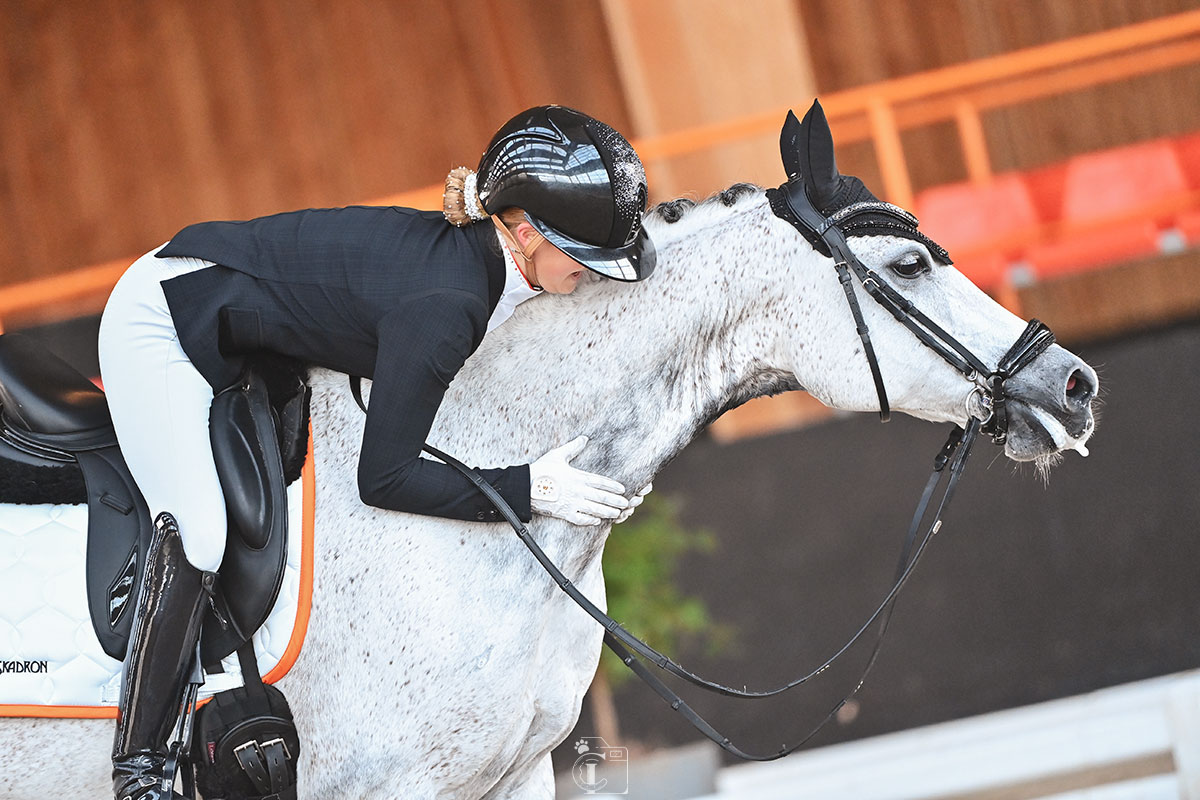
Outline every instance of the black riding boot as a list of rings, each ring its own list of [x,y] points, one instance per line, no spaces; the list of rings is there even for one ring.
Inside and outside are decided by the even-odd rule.
[[[168,742],[179,715],[188,678],[194,666],[202,619],[214,586],[216,574],[195,569],[186,559],[177,524],[171,514],[161,513],[155,522],[155,534],[147,560],[126,656],[113,754],[113,783],[116,800],[166,800],[179,797],[169,785],[164,786],[164,769],[168,754]]]

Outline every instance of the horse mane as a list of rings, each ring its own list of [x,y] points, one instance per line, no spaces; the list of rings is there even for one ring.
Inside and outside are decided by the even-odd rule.
[[[745,182],[738,182],[698,202],[685,196],[659,203],[647,211],[644,220],[655,244],[660,249],[668,243],[686,237],[698,228],[711,224],[716,217],[724,216],[726,212],[737,209],[741,201],[750,196],[759,197],[764,190],[758,185]]]

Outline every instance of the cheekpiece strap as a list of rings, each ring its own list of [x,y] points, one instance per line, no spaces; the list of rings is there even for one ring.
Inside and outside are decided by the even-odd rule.
[[[771,210],[778,217],[788,222],[800,232],[813,248],[826,257],[832,257],[832,253],[823,238],[823,234],[829,227],[819,230],[809,227],[796,215],[785,193],[788,187],[793,184],[788,183],[777,189],[767,189],[766,194]],[[832,227],[832,221],[822,217],[820,223],[822,227],[828,222]],[[803,196],[803,187],[798,190]]]
[[[811,203],[800,180],[787,182],[778,189],[766,191],[772,212],[794,226],[817,251],[834,260],[839,279],[851,310],[856,328],[868,362],[877,394],[881,423],[890,421],[890,406],[880,367],[870,338],[869,329],[854,291],[851,266],[858,263],[834,219],[824,217]]]
[[[1054,335],[1045,324],[1035,319],[1030,321],[1022,333],[1001,358],[995,370],[989,370],[978,357],[874,273],[859,262],[847,244],[846,231],[854,227],[855,215],[870,214],[891,219],[890,225],[901,226],[910,234],[916,233],[917,218],[903,209],[881,201],[866,201],[850,204],[827,218],[813,206],[800,180],[790,180],[777,189],[767,189],[767,198],[773,213],[796,228],[817,251],[833,260],[850,307],[871,370],[880,404],[881,419],[887,422],[890,412],[886,392],[867,326],[853,288],[853,273],[871,296],[922,342],[969,379],[984,378],[991,414],[981,429],[998,445],[1006,441],[1008,420],[1004,383],[1045,351],[1054,341]],[[871,226],[884,224],[876,221]]]

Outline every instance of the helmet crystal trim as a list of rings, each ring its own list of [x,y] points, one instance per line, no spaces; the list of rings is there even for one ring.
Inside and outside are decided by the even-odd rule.
[[[632,146],[619,132],[587,115],[563,106],[541,106],[519,113],[497,132],[484,154],[477,169],[479,198],[486,211],[492,215],[508,207],[523,208],[531,224],[549,241],[580,264],[600,274],[619,280],[634,281],[649,277],[655,266],[655,249],[641,223],[648,196],[644,168]]]

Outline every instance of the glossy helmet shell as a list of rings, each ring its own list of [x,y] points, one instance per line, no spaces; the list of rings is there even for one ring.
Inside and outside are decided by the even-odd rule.
[[[491,215],[513,206],[524,210],[528,220],[546,239],[576,261],[601,275],[624,281],[638,281],[650,276],[657,260],[654,247],[641,222],[647,201],[647,186],[643,165],[628,141],[611,127],[581,112],[563,106],[539,106],[516,115],[496,133],[477,167],[478,195],[483,208]]]

